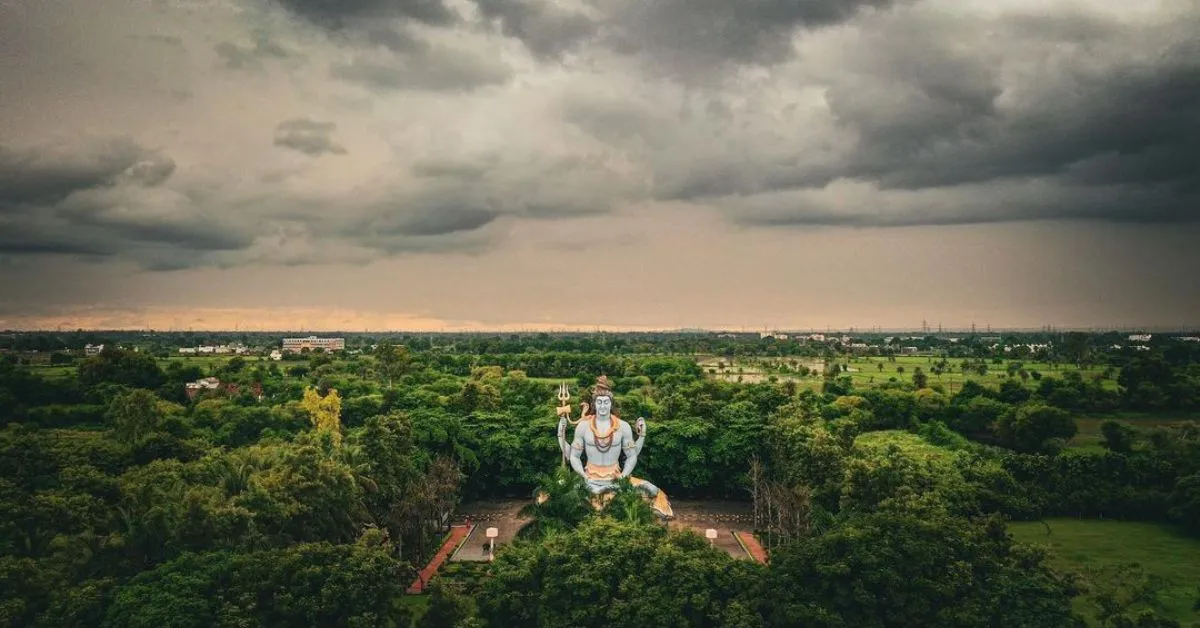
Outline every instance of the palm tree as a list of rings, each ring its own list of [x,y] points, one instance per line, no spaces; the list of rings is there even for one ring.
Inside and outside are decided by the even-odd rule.
[[[535,501],[520,510],[520,516],[533,518],[532,529],[538,534],[543,536],[558,531],[569,530],[592,514],[591,497],[582,478],[570,469],[560,467],[553,475],[542,474],[538,479],[538,488],[535,492]]]
[[[634,487],[628,478],[623,478],[616,483],[616,488],[612,497],[605,506],[604,513],[620,521],[638,524],[648,524],[654,521],[655,516],[653,511],[643,498],[643,494]]]

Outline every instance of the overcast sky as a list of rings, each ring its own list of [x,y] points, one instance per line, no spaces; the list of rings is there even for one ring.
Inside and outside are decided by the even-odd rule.
[[[779,328],[966,326],[1179,326],[1200,324],[1200,12],[1197,0],[457,0],[0,0],[0,328],[111,327],[280,329]]]

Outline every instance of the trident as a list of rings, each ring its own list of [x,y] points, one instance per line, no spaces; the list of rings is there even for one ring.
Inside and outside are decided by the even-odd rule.
[[[577,421],[571,420],[571,407],[569,403],[571,397],[569,388],[567,382],[561,382],[557,394],[557,398],[560,403],[555,414],[561,418],[558,429],[558,439],[562,456],[562,461],[565,466],[569,447],[567,441],[565,431],[567,425],[573,426],[579,423],[583,417]],[[587,403],[583,402],[581,405],[583,409],[582,414],[586,416]]]

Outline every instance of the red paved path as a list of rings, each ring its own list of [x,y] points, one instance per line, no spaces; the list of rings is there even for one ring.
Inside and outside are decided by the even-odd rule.
[[[464,525],[460,526],[452,526],[449,536],[437,553],[423,570],[419,573],[417,578],[405,592],[409,594],[420,594],[441,566],[460,543],[472,530],[473,526]]]
[[[753,559],[763,564],[768,563],[768,557],[765,550],[752,533],[740,531],[733,532],[741,542]]]

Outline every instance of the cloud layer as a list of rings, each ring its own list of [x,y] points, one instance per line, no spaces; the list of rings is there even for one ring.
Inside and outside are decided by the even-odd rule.
[[[624,210],[649,213],[680,205],[717,211],[728,224],[762,229],[810,225],[881,227],[1036,221],[1196,222],[1200,215],[1200,8],[1186,0],[1139,6],[1108,0],[1049,6],[1030,1],[870,0],[845,1],[600,0],[220,0],[203,5],[177,0],[112,0],[103,6],[70,0],[79,10],[0,4],[0,83],[11,86],[0,100],[0,258],[56,256],[130,262],[153,269],[270,264],[366,263],[394,255],[448,251],[477,253],[504,241],[522,221],[576,220]]]

